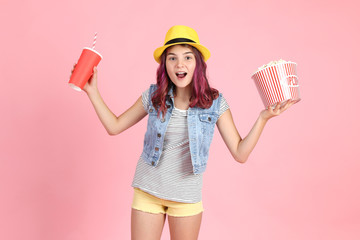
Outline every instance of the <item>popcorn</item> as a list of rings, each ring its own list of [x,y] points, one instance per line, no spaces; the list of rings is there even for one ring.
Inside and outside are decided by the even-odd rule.
[[[296,102],[301,100],[300,96],[296,66],[297,64],[293,62],[281,59],[276,61],[272,61],[258,68],[258,70],[253,74],[251,78],[253,79],[265,107],[270,106],[274,107],[276,103],[281,102],[281,105],[285,104],[286,100],[291,99],[296,100]]]
[[[257,69],[254,73],[256,73],[256,72],[265,68],[271,66],[282,63],[284,63],[288,62],[282,59],[278,60],[272,61],[267,64],[265,64]]]

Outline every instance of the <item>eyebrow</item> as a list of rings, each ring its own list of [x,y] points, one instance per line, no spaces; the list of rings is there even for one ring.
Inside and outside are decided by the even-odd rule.
[[[193,54],[194,56],[194,53],[192,52],[186,52],[182,54],[184,55],[189,54]],[[166,55],[175,55],[176,57],[176,54],[175,53],[171,53],[171,52]]]

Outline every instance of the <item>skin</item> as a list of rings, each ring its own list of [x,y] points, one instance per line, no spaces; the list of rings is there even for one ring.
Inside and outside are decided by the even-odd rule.
[[[226,145],[234,159],[240,163],[245,163],[256,144],[267,122],[272,118],[278,116],[294,104],[297,101],[289,100],[282,106],[278,102],[273,110],[271,106],[261,111],[252,128],[246,137],[242,138],[239,133],[234,123],[230,109],[229,109],[217,120],[217,127]],[[97,87],[97,76],[98,72],[96,67],[93,68],[94,72],[91,78],[85,85],[83,90],[88,96],[99,118],[109,135],[117,135],[134,125],[146,116],[147,114],[142,105],[141,95],[132,106],[119,116],[117,116],[107,107],[100,94]],[[192,78],[196,64],[196,61],[191,49],[180,45],[176,45],[168,48],[167,52],[166,65],[169,77],[176,86],[176,94],[174,98],[175,107],[182,109],[188,109],[190,101]],[[155,214],[147,213],[132,209],[131,220],[131,231],[133,240],[139,239],[144,240],[160,239],[166,217],[164,214]],[[197,215],[188,217],[174,217],[168,216],[171,240],[194,240],[198,238],[202,217],[202,213]],[[184,71],[188,73],[184,79],[179,79],[175,73],[179,71]],[[72,72],[76,64],[73,66]]]
[[[191,90],[192,86],[191,85],[194,72],[196,65],[196,61],[195,56],[191,48],[185,47],[180,45],[176,45],[167,49],[166,66],[167,72],[171,80],[176,86],[176,93],[174,97],[174,101],[175,105],[178,109],[188,109],[190,103],[189,100],[191,96]],[[185,72],[188,74],[182,79],[178,78],[176,75],[177,72]]]

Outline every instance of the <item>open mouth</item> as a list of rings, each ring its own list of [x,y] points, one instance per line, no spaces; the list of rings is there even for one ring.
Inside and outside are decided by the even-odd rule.
[[[185,72],[176,72],[176,76],[179,78],[183,78],[188,74]]]

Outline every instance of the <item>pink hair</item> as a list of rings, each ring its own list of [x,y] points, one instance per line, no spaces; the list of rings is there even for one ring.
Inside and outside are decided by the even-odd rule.
[[[196,59],[196,65],[193,76],[192,85],[192,95],[190,99],[190,107],[208,108],[212,106],[213,100],[218,98],[219,94],[218,90],[210,87],[206,74],[207,65],[206,64],[201,53],[194,47],[186,44],[183,46],[191,47]],[[176,93],[176,86],[172,82],[167,73],[166,66],[166,49],[161,56],[161,62],[157,70],[157,89],[151,99],[154,106],[157,109],[159,117],[160,112],[165,116],[167,109],[166,104],[166,100],[171,100],[167,94],[171,87],[174,87],[174,93]]]

